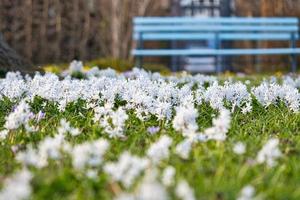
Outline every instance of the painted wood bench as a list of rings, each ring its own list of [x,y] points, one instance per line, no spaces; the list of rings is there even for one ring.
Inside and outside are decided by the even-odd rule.
[[[136,48],[132,50],[132,54],[137,60],[136,66],[142,67],[143,63],[143,57],[180,56],[215,56],[216,73],[218,73],[222,71],[220,62],[223,56],[258,55],[290,55],[291,59],[291,69],[294,73],[297,69],[297,54],[300,54],[300,48],[297,48],[296,43],[299,38],[298,18],[250,18],[238,17],[204,18],[180,17],[136,17],[133,21],[133,39],[138,42]],[[208,41],[212,42],[211,48],[187,49],[144,49],[142,44],[146,41]],[[222,41],[285,41],[289,42],[289,46],[280,48],[262,48],[240,49],[242,48],[227,49],[222,47]]]

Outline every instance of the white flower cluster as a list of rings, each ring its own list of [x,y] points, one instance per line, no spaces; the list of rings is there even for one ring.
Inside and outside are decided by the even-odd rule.
[[[130,187],[133,183],[136,177],[137,177],[145,170],[148,165],[149,161],[146,159],[131,155],[129,152],[123,152],[118,161],[116,162],[107,162],[104,166],[104,171],[111,176],[112,180],[121,182],[125,187]]]
[[[94,119],[94,121],[98,121],[101,127],[102,126],[103,127],[105,132],[112,138],[119,137],[123,137],[124,135],[124,131],[125,123],[128,118],[128,116],[123,108],[119,107],[115,112],[112,108],[112,105],[108,104],[107,104],[103,107],[95,107],[94,110],[95,114]]]
[[[99,139],[97,140],[83,143],[75,146],[72,150],[72,162],[75,169],[81,170],[85,168],[86,167],[96,167],[103,163],[103,157],[105,153],[109,147],[109,143],[107,140],[103,139]]]
[[[13,130],[19,128],[22,124],[28,132],[31,132],[35,130],[34,128],[29,125],[29,121],[34,118],[34,114],[30,111],[30,106],[23,100],[15,107],[13,112],[12,112],[6,117],[6,121],[4,127],[9,130]]]
[[[71,103],[82,99],[87,105],[84,109],[93,112],[93,121],[100,126],[109,138],[121,138],[125,140],[126,122],[133,112],[153,138],[162,133],[158,140],[147,149],[144,157],[133,155],[127,151],[122,152],[116,161],[108,160],[105,155],[110,146],[109,140],[101,138],[74,144],[68,141],[71,135],[71,141],[81,134],[81,130],[72,126],[66,119],[61,119],[60,123],[54,136],[47,135],[35,146],[30,144],[26,146],[24,151],[14,150],[16,154],[16,160],[25,168],[8,179],[0,193],[0,199],[23,199],[29,197],[31,191],[29,183],[31,179],[31,173],[25,169],[28,166],[40,169],[48,166],[51,161],[59,161],[71,157],[72,165],[76,172],[84,172],[88,178],[96,178],[98,173],[106,173],[112,182],[121,184],[125,191],[119,191],[116,195],[116,199],[123,200],[164,200],[170,198],[168,191],[175,189],[174,193],[178,199],[196,200],[193,190],[185,180],[177,181],[175,177],[176,173],[174,166],[166,165],[171,153],[175,153],[183,159],[189,159],[192,148],[200,142],[205,142],[209,140],[224,141],[230,128],[231,120],[231,113],[237,112],[248,113],[252,111],[252,103],[256,101],[266,107],[283,102],[291,111],[298,112],[300,103],[299,89],[300,85],[300,78],[284,77],[282,81],[275,79],[267,81],[256,87],[251,87],[240,82],[227,81],[223,84],[219,83],[216,77],[199,75],[193,76],[185,74],[178,76],[164,77],[157,73],[151,73],[138,69],[134,69],[130,72],[120,74],[111,69],[101,70],[94,68],[86,72],[83,71],[83,64],[77,61],[73,61],[64,79],[50,73],[36,74],[33,78],[23,77],[18,73],[8,73],[5,78],[0,80],[0,101],[8,98],[13,102],[20,102],[7,117],[3,128],[0,132],[0,138],[6,138],[10,131],[24,126],[27,132],[35,130],[30,124],[31,122],[38,123],[46,115],[41,110],[36,116],[31,112],[29,104],[35,97],[39,97],[55,105],[62,112]],[[276,166],[276,161],[282,154],[278,147],[279,139],[270,139],[258,153],[256,159],[256,163],[265,163],[271,167]],[[198,127],[197,119],[201,114],[198,110],[202,104],[209,105],[218,111],[218,116],[212,119],[212,126],[200,132],[202,127]],[[183,136],[183,140],[179,141],[166,135],[164,128],[161,124],[171,126]],[[254,188],[246,187],[241,192],[239,199],[251,199],[254,195]],[[245,154],[246,147],[243,143],[239,142],[233,146],[233,152],[239,155]],[[68,76],[75,72],[85,73],[86,79],[79,80]],[[148,126],[148,119],[155,119],[160,126]],[[173,149],[173,139],[176,144]],[[128,189],[133,193],[127,193]]]
[[[162,175],[162,183],[166,186],[168,187],[174,184],[175,181],[174,178],[176,171],[174,167],[173,166],[169,166],[165,168]]]
[[[284,85],[289,85],[295,88],[300,88],[300,76],[293,78],[290,76],[284,76],[282,81]]]
[[[121,193],[114,199],[117,200],[168,200],[169,196],[167,191],[165,187],[158,181],[157,180],[157,170],[155,169],[150,169],[146,172],[145,176],[137,189],[134,193]]]
[[[223,109],[219,111],[221,112],[217,118],[213,119],[213,126],[205,130],[204,133],[207,137],[207,139],[211,140],[215,140],[222,141],[226,139],[226,134],[228,131],[230,127],[231,118],[229,110]]]
[[[140,186],[138,193],[138,198],[136,199],[145,200],[168,200],[169,198],[169,196],[165,187],[161,183],[157,181],[157,173],[154,169],[154,171],[149,170],[146,174]]]
[[[181,180],[176,187],[176,194],[179,199],[184,200],[196,200],[193,189],[191,188],[185,180]]]
[[[58,134],[53,137],[48,136],[38,144],[37,150],[30,146],[29,145],[25,151],[18,152],[16,159],[24,165],[26,166],[28,165],[40,168],[46,167],[48,164],[48,160],[50,159],[57,160],[62,158],[62,153],[63,151],[67,152],[71,152],[71,147],[69,143],[65,142],[64,137],[62,134]]]
[[[242,108],[243,112],[246,113],[251,111],[252,110],[251,103],[251,95],[247,90],[247,86],[239,82],[238,83],[234,83],[226,82],[224,86],[220,85],[216,82],[214,82],[214,84],[207,88],[207,89],[203,94],[203,99],[207,102],[209,102],[212,107],[218,109],[224,109],[224,102],[226,101],[230,103],[231,103],[232,110],[233,112],[236,107]]]
[[[0,98],[2,98],[6,97],[10,99],[21,98],[21,97],[28,88],[28,86],[26,83],[26,82],[21,75],[20,72],[8,72],[6,75],[5,79],[0,79],[0,89],[1,93],[0,94]]]
[[[159,162],[163,160],[168,158],[169,156],[169,147],[170,147],[172,143],[172,139],[169,137],[165,135],[164,135],[155,143],[153,143],[147,151],[147,155],[151,161],[154,165],[159,164]]]
[[[109,146],[109,142],[104,139],[100,139],[76,145],[72,147],[69,142],[65,141],[64,135],[60,133],[55,135],[54,137],[47,136],[44,140],[41,141],[35,150],[32,146],[28,146],[26,150],[18,152],[16,159],[24,165],[26,166],[30,165],[39,168],[47,167],[49,159],[58,160],[63,158],[63,153],[71,154],[72,158],[72,162],[75,169],[82,170],[88,167],[96,167],[103,163],[103,157]]]
[[[65,120],[67,119],[61,119],[60,122],[60,126],[58,128],[58,133],[60,134],[64,134],[69,133],[73,136],[76,136],[80,134],[80,130],[77,128],[72,127],[70,124],[71,123]]]
[[[178,144],[177,143],[176,150],[175,148],[177,154],[183,159],[188,159],[190,152],[192,148],[192,145],[194,141],[189,138],[187,138],[185,139]]]
[[[270,138],[263,147],[258,153],[256,159],[257,162],[260,163],[265,163],[270,167],[272,167],[276,165],[277,164],[276,159],[280,157],[281,157],[282,154],[278,146],[279,142],[280,141],[276,138]]]
[[[23,169],[4,181],[4,186],[0,192],[0,200],[20,200],[27,199],[29,198],[32,191],[30,184],[31,178],[32,180],[32,175],[30,171],[28,169],[24,168]]]
[[[9,134],[9,130],[5,129],[1,131],[0,132],[0,139],[4,140],[7,136]]]
[[[217,81],[216,77],[199,75],[193,76],[188,75],[164,77],[157,73],[148,73],[143,70],[136,69],[126,74],[119,74],[111,69],[103,70],[94,68],[87,72],[87,79],[81,80],[73,79],[69,76],[61,80],[55,74],[47,73],[45,75],[37,74],[32,78],[28,77],[23,78],[19,73],[8,73],[5,79],[0,79],[0,98],[18,99],[25,97],[32,99],[36,96],[55,102],[62,111],[69,103],[82,99],[90,102],[95,99],[107,103],[114,104],[117,98],[126,102],[122,109],[127,110],[132,109],[141,120],[145,120],[152,115],[156,116],[158,120],[171,120],[174,108],[185,106],[183,103],[187,97],[191,98],[191,102],[200,104],[207,101],[213,108],[222,109],[229,106],[232,112],[239,108],[241,109],[243,113],[251,112],[253,99],[257,99],[259,103],[265,106],[278,103],[278,101],[283,101],[292,111],[299,111],[300,98],[299,97],[299,78],[285,77],[283,80],[283,85],[273,81],[269,83],[265,82],[257,87],[253,87],[248,90],[246,85],[240,82],[228,81],[221,85]],[[71,71],[82,70],[82,63],[75,61],[71,63]],[[192,89],[196,84],[197,90]],[[208,87],[203,85],[208,84]]]
[[[71,74],[75,72],[83,72],[83,65],[82,61],[77,61],[75,60],[71,62],[69,66],[69,73]]]
[[[271,105],[272,104],[276,104],[280,101],[283,101],[291,110],[296,112],[299,111],[300,107],[300,94],[297,88],[293,87],[290,85],[281,85],[283,86],[273,83],[269,84],[267,83],[263,83],[257,87],[252,88],[252,91],[256,98],[262,105],[267,107]]]
[[[196,122],[196,118],[198,117],[198,113],[196,109],[194,108],[193,104],[187,104],[189,105],[177,107],[176,110],[176,114],[173,120],[172,124],[175,130],[183,133],[181,134],[186,137],[193,137],[194,134],[196,134],[198,127],[197,123]]]
[[[221,109],[220,112],[219,116],[217,118],[213,119],[213,126],[204,130],[203,133],[200,133],[196,132],[196,128],[197,124],[196,123],[195,116],[185,118],[179,114],[189,116],[189,112],[181,112],[183,113],[178,112],[173,120],[181,121],[177,119],[182,119],[181,123],[175,122],[176,127],[177,125],[176,130],[193,130],[187,134],[183,134],[186,138],[176,146],[176,152],[181,158],[186,159],[188,158],[192,147],[193,143],[201,141],[213,140],[220,141],[224,141],[226,138],[226,134],[228,131],[230,127],[231,119],[230,113],[229,111],[225,109]],[[190,128],[186,129],[186,127],[191,127],[186,125],[191,121],[192,126],[190,126],[195,128]],[[173,127],[174,125],[174,121],[173,122]],[[185,122],[183,121],[186,120]]]
[[[236,199],[239,200],[253,200],[254,198],[255,192],[255,188],[252,186],[250,185],[246,185],[248,186],[243,187],[238,198]]]
[[[162,160],[168,158],[169,154],[169,148],[172,143],[172,139],[167,136],[162,136],[158,141],[150,146],[147,153],[148,158],[141,158],[134,156],[127,152],[123,152],[119,158],[118,162],[109,162],[104,165],[104,171],[109,174],[112,180],[120,182],[127,188],[128,188],[133,184],[135,179],[144,171],[151,166],[153,167],[158,164]],[[166,169],[164,176],[164,184],[168,185],[172,185],[172,180],[167,178],[173,177],[175,173],[175,169],[171,167]],[[151,184],[148,182],[141,184],[141,190],[148,190],[150,186],[155,187],[158,183],[152,179]],[[144,191],[139,195],[139,199],[144,199],[149,194],[150,196],[151,192]],[[122,198],[129,196],[123,194]],[[118,199],[121,198],[119,195]],[[147,178],[144,180],[148,180]]]
[[[241,142],[238,142],[234,145],[233,149],[234,153],[237,153],[235,154],[241,155],[245,153],[246,152],[246,148],[245,144]]]

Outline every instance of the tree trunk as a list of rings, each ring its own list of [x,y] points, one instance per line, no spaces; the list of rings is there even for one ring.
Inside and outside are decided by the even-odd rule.
[[[0,71],[4,72],[11,71],[19,71],[23,73],[31,73],[37,70],[39,69],[33,67],[30,63],[22,59],[16,52],[16,51],[11,48],[4,40],[1,34],[0,35]]]

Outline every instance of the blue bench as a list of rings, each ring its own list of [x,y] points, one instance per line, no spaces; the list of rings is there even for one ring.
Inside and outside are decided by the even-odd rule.
[[[133,38],[137,43],[137,47],[132,50],[132,54],[136,59],[138,67],[142,67],[143,57],[156,56],[154,57],[169,56],[215,56],[216,72],[218,73],[222,71],[220,62],[222,56],[257,55],[280,55],[282,54],[291,56],[291,70],[295,73],[297,66],[297,54],[300,54],[300,48],[297,48],[296,43],[299,38],[298,18],[250,18],[238,17],[204,18],[180,17],[136,17],[133,21]],[[144,49],[143,46],[144,41],[208,41],[212,43],[211,48],[207,49]],[[285,48],[271,48],[243,49],[239,48],[231,49],[222,48],[222,41],[246,41],[244,40],[255,41],[285,41],[289,42],[289,46]]]

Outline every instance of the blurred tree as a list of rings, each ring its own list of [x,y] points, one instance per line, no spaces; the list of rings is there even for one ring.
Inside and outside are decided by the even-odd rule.
[[[24,57],[36,64],[58,62],[68,62],[73,59],[89,60],[101,57],[111,57],[127,59],[130,57],[130,51],[133,44],[131,31],[132,27],[132,18],[137,15],[162,15],[167,14],[170,0],[70,0],[66,1],[58,0],[0,0],[0,29],[7,43]]]
[[[19,71],[25,73],[31,73],[37,70],[37,68],[35,68],[28,62],[23,59],[17,54],[15,50],[14,50],[10,47],[7,44],[4,40],[1,34],[0,35],[0,69],[2,72],[11,71]]]
[[[103,44],[110,44],[106,49],[105,56],[113,56],[111,57],[126,59],[130,57],[130,51],[132,48],[133,43],[132,38],[132,20],[134,16],[161,15],[165,15],[166,11],[169,7],[168,1],[164,0],[163,1],[151,0],[113,0],[115,1],[107,0],[102,0],[102,4],[101,9],[103,24],[105,28],[101,29],[103,38]]]

